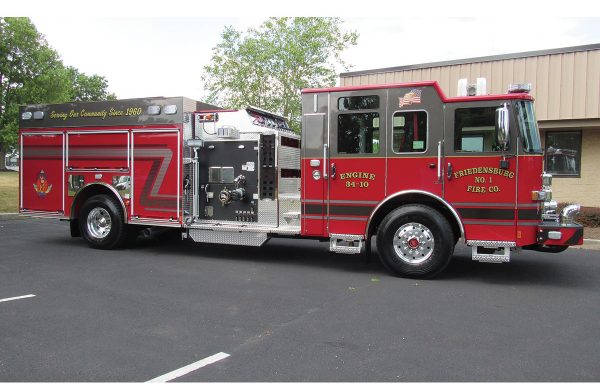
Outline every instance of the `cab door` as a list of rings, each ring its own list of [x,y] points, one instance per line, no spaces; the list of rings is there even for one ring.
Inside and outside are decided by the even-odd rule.
[[[443,106],[437,91],[432,87],[410,87],[390,89],[388,103],[389,130],[388,137],[389,142],[387,164],[387,196],[404,191],[422,191],[442,197],[441,165],[441,146],[444,130]]]
[[[327,91],[318,93],[306,93],[302,95],[302,161],[302,179],[301,193],[302,209],[301,230],[303,235],[312,236],[327,236],[327,221],[325,213],[328,182],[327,179],[329,99]]]
[[[386,110],[387,102],[387,89],[369,90],[334,92],[330,94],[329,143],[329,160],[326,166],[327,194],[326,211],[328,222],[328,234],[351,234],[360,235],[364,234],[367,222],[375,206],[385,197],[387,128]]]
[[[444,168],[444,197],[458,212],[463,222],[467,240],[515,242],[515,236],[517,177],[517,163],[514,140],[509,141],[508,150],[503,153],[499,145],[495,123],[496,109],[504,105],[504,101],[489,101],[487,102],[460,102],[449,104],[446,110],[446,134]],[[514,130],[515,124],[511,121],[510,125]]]

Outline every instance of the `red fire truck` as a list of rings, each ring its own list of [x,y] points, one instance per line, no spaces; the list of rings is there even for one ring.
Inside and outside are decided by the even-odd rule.
[[[559,215],[551,190],[551,175],[542,173],[543,155],[531,97],[520,85],[503,95],[468,93],[456,98],[446,98],[436,81],[415,83],[302,90],[302,136],[291,131],[285,118],[252,106],[241,110],[226,110],[181,97],[22,106],[20,112],[20,214],[70,220],[71,236],[82,236],[92,248],[115,249],[143,227],[168,227],[181,230],[182,238],[204,243],[260,246],[272,237],[301,237],[329,240],[331,251],[352,254],[371,251],[371,237],[376,236],[377,251],[384,265],[394,274],[410,277],[432,277],[445,268],[459,239],[472,248],[472,260],[487,262],[508,262],[512,251],[524,249],[558,253],[571,245],[582,245],[584,229],[573,221],[579,210],[579,205],[566,206]]]

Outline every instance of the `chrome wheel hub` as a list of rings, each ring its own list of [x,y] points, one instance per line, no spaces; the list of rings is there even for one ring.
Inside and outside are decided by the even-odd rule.
[[[109,213],[105,209],[100,207],[96,207],[88,213],[87,222],[87,229],[91,236],[97,239],[101,239],[106,237],[110,233],[111,227],[111,218]]]
[[[394,249],[397,255],[404,261],[413,264],[418,264],[423,262],[430,258],[433,253],[434,247],[434,240],[432,232],[425,226],[421,224],[413,222],[413,223],[403,224],[395,233],[393,243]]]

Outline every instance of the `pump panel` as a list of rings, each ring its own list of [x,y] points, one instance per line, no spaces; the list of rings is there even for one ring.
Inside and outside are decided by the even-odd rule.
[[[207,141],[199,151],[199,163],[200,167],[198,188],[199,198],[199,219],[220,221],[253,222],[258,222],[258,191],[259,169],[257,164],[258,146],[257,140],[241,141]]]

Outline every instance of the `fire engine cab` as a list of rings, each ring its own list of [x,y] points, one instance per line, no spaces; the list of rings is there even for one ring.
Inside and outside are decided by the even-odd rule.
[[[167,227],[181,230],[182,238],[203,243],[260,246],[272,237],[301,237],[329,240],[331,251],[350,254],[370,253],[373,235],[381,261],[393,274],[409,277],[433,277],[445,268],[459,239],[472,248],[473,261],[508,263],[512,251],[526,249],[555,253],[583,242],[583,227],[573,221],[579,210],[578,204],[565,207],[559,214],[551,189],[552,176],[543,172],[543,153],[535,117],[533,99],[523,85],[515,85],[504,95],[485,95],[485,83],[479,80],[475,87],[459,82],[459,97],[447,98],[436,82],[311,89],[302,90],[302,136],[291,131],[285,118],[253,106],[240,110],[226,110],[182,97],[137,99],[22,106],[20,112],[20,214],[36,217],[56,218],[70,221],[71,236],[82,236],[92,248],[115,249],[145,227]]]

